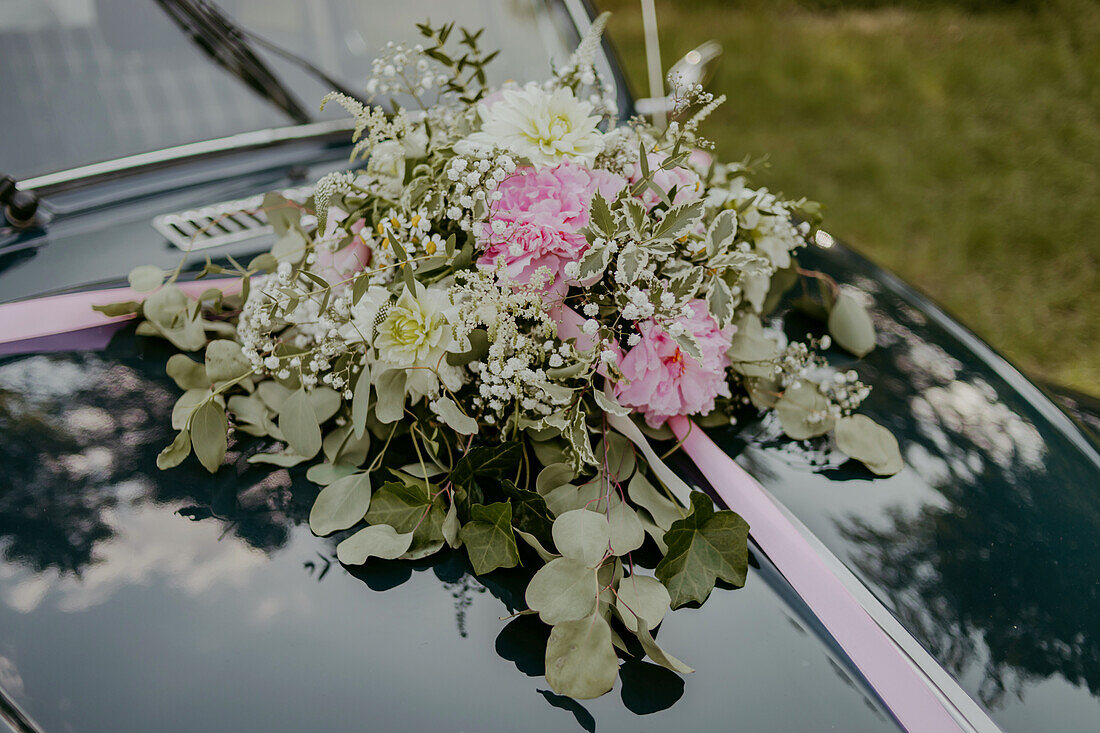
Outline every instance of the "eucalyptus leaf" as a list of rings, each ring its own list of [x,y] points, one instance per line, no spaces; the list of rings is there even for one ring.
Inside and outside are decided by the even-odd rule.
[[[675,672],[686,674],[694,672],[694,670],[677,658],[666,652],[658,645],[647,628],[647,624],[640,624],[635,633],[645,651],[652,661]]]
[[[375,417],[383,424],[393,423],[401,419],[404,415],[405,391],[407,375],[404,369],[393,369],[384,372],[379,376],[375,386],[377,401],[375,407]]]
[[[608,431],[596,450],[597,460],[606,468],[607,472],[615,481],[624,482],[633,474],[636,466],[636,459],[633,446],[629,440],[617,432]]]
[[[546,679],[555,692],[576,699],[589,699],[598,697],[609,691],[613,686],[618,674],[618,660],[613,647],[610,627],[605,619],[595,614],[582,619],[560,623],[553,627],[546,648],[545,659]]]
[[[872,351],[875,345],[875,330],[871,317],[861,302],[846,289],[841,289],[828,315],[828,326],[830,334],[840,346],[859,357],[863,357]]]
[[[453,400],[443,395],[433,403],[434,410],[443,422],[461,435],[475,435],[478,431],[478,421],[464,414]]]
[[[352,424],[354,433],[357,438],[362,436],[366,429],[371,383],[371,373],[369,365],[364,365],[359,373],[353,393],[351,412]]]
[[[515,535],[519,537],[539,555],[543,562],[549,562],[561,556],[546,549],[537,537],[532,534],[523,531],[519,529],[513,528]]]
[[[671,599],[667,589],[659,580],[650,576],[634,574],[622,580],[617,588],[616,607],[625,626],[632,632],[636,632],[638,628],[638,618],[643,619],[647,628],[652,629],[659,625],[670,607]]]
[[[353,466],[340,464],[323,463],[311,466],[307,471],[306,475],[308,480],[320,486],[326,486],[340,479],[355,473],[357,469]]]
[[[130,272],[128,278],[130,284],[133,289],[139,292],[149,292],[154,290],[162,285],[166,276],[164,270],[159,267],[150,265],[143,265],[134,268]]]
[[[665,530],[671,527],[672,523],[684,517],[684,511],[669,498],[656,489],[652,484],[642,473],[638,472],[631,479],[627,487],[628,494],[631,500],[639,506],[645,508],[656,525]]]
[[[413,540],[413,532],[399,533],[390,525],[381,524],[365,527],[338,544],[336,549],[338,561],[346,565],[362,565],[371,557],[386,559],[396,559],[408,552]]]
[[[204,365],[183,354],[174,354],[169,359],[166,366],[166,372],[175,382],[179,388],[186,390],[197,389],[208,389],[213,380],[208,378]]]
[[[555,546],[563,556],[574,559],[588,567],[595,567],[603,560],[607,553],[610,541],[610,527],[606,516],[581,508],[565,512],[554,521],[552,533]]]
[[[280,408],[278,426],[294,453],[310,458],[317,454],[322,445],[322,436],[313,405],[304,389],[300,389],[288,397]]]
[[[307,393],[317,421],[320,424],[325,422],[337,412],[342,404],[342,396],[333,389],[325,386],[317,386]]]
[[[828,413],[829,402],[812,382],[803,381],[785,390],[774,406],[784,432],[789,437],[796,440],[803,440],[822,435],[833,428],[836,419]]]
[[[240,345],[230,340],[218,339],[210,342],[207,346],[205,360],[205,371],[208,378],[215,382],[230,380],[247,374],[252,371],[252,366],[248,360],[243,354]]]
[[[550,561],[533,576],[527,587],[525,598],[529,607],[538,612],[543,622],[551,625],[584,618],[592,614],[596,607],[599,590],[596,571],[577,561],[565,556]]]
[[[550,491],[572,481],[576,474],[575,471],[570,463],[561,462],[553,464],[547,466],[541,471],[536,479],[536,490],[541,494],[545,496]]]
[[[190,431],[192,446],[201,464],[211,473],[216,471],[224,458],[227,448],[227,420],[224,408],[211,399],[200,404],[192,414],[190,421]]]
[[[898,473],[904,467],[897,440],[889,430],[864,415],[856,414],[839,419],[834,431],[839,449],[852,458],[861,462],[874,473],[886,476]]]
[[[338,479],[322,489],[315,500],[309,516],[309,524],[312,531],[319,536],[324,536],[337,531],[350,528],[363,519],[370,507],[372,492],[369,472],[359,472]]]
[[[156,464],[159,469],[164,470],[178,466],[191,453],[191,443],[189,431],[185,429],[179,432],[171,444],[163,449],[158,455],[156,460]]]
[[[262,464],[273,465],[286,468],[298,465],[310,459],[303,456],[298,455],[288,451],[271,453],[256,453],[248,458],[248,463],[253,464]]]
[[[609,540],[612,553],[619,556],[624,555],[642,546],[645,536],[644,529],[634,509],[621,500],[615,500],[608,512]]]

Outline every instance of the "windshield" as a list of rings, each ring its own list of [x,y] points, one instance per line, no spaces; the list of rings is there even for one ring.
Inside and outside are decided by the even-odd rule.
[[[153,150],[255,130],[295,124],[287,114],[216,63],[188,38],[154,0],[0,0],[0,170],[19,179]],[[561,63],[576,37],[557,4],[545,0],[222,0],[217,3],[239,25],[305,58],[353,90],[363,89],[373,55],[388,41],[415,40],[415,24],[429,18],[436,23],[453,20],[470,28],[487,27],[486,37],[501,45],[501,54],[489,67],[491,82],[545,76],[552,60]],[[319,113],[316,105],[329,88],[289,62],[258,47],[258,54],[317,120],[344,117],[338,106]]]

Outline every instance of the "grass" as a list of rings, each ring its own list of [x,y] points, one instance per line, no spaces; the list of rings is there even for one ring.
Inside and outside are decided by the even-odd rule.
[[[656,0],[665,66],[709,37],[722,43],[726,52],[710,88],[730,97],[704,128],[727,160],[768,154],[772,166],[757,181],[790,195],[805,195],[826,205],[826,229],[926,292],[1032,376],[1100,395],[1100,5],[1081,0],[1023,3],[981,11],[966,9],[982,3],[856,2],[782,3]],[[647,89],[642,26],[638,0],[597,0],[598,7],[615,11],[610,30],[636,93]]]

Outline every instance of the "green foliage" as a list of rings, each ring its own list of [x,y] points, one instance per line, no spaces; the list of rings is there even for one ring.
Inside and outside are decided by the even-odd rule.
[[[553,627],[547,644],[545,657],[546,677],[552,688],[560,694],[579,699],[588,699],[598,697],[609,691],[614,684],[618,671],[618,662],[612,643],[611,628],[601,615],[596,614],[579,620],[562,622]]]
[[[324,487],[315,500],[309,516],[309,524],[312,531],[319,536],[350,528],[362,520],[370,507],[372,493],[370,475],[366,471],[341,477]]]
[[[511,568],[519,563],[519,555],[511,525],[512,515],[512,505],[506,502],[499,502],[488,505],[474,504],[471,509],[471,519],[460,531],[460,536],[475,571],[479,575],[487,573],[499,568]]]
[[[835,433],[838,447],[852,458],[861,462],[877,475],[892,475],[900,471],[903,464],[897,441],[890,431],[863,415],[857,415],[842,417],[837,423]]]
[[[716,581],[720,579],[739,587],[745,584],[747,569],[747,547],[748,525],[738,514],[727,510],[715,512],[710,498],[701,492],[691,494],[691,513],[683,519],[675,521],[663,537],[669,549],[654,571],[656,575],[669,591],[673,609],[690,602],[703,603],[709,595]]]
[[[829,312],[828,325],[830,333],[839,345],[859,357],[866,356],[875,347],[875,329],[869,314],[860,301],[847,290],[840,290]]]

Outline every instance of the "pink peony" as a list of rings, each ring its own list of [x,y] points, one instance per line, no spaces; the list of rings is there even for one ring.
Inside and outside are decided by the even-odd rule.
[[[648,153],[647,158],[647,165],[653,176],[653,183],[668,193],[675,186],[677,191],[672,203],[677,205],[698,199],[702,195],[703,185],[699,175],[689,168],[677,166],[667,170],[658,170],[659,166],[669,157],[664,153]],[[641,195],[641,199],[650,210],[659,203],[660,199],[654,191],[647,187]],[[643,177],[640,163],[635,163],[630,176],[630,184],[636,183]]]
[[[687,331],[694,334],[701,347],[703,358],[701,363],[682,351],[672,337],[652,320],[639,326],[641,341],[627,352],[620,362],[620,368],[627,381],[616,384],[616,393],[621,404],[642,411],[649,426],[658,427],[671,417],[681,415],[706,414],[713,410],[716,396],[731,396],[725,371],[730,363],[727,351],[730,346],[734,327],[719,329],[703,300],[696,299],[689,302],[693,315],[681,323]]]
[[[627,183],[621,177],[603,170],[593,170],[567,161],[553,168],[520,167],[496,189],[504,196],[492,206],[489,220],[482,229],[481,243],[485,251],[478,261],[480,266],[493,267],[499,257],[503,257],[509,276],[518,282],[527,282],[539,267],[548,267],[555,277],[556,290],[564,293],[565,281],[563,270],[566,263],[578,260],[589,245],[579,230],[589,222],[588,207],[597,189],[605,198],[613,199]]]

